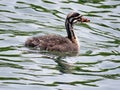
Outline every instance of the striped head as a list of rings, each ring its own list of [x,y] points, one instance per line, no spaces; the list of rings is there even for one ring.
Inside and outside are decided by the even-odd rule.
[[[90,22],[90,20],[89,20],[86,18],[85,18],[80,14],[76,12],[71,12],[73,13],[69,13],[67,16],[66,20],[71,24],[78,22]]]

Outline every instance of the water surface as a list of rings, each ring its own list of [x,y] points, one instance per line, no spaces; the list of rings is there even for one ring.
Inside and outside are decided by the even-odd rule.
[[[0,0],[0,90],[26,90],[24,89],[35,90],[84,90],[119,90],[120,76],[120,0],[56,0],[52,1],[48,0]],[[49,33],[56,34],[66,36],[66,33],[64,25],[65,19],[67,14],[72,11],[76,11],[80,13],[92,21],[89,23],[84,23],[75,25],[75,32],[79,39],[81,45],[80,54],[76,56],[58,57],[60,56],[53,55],[46,53],[41,53],[36,50],[32,50],[28,48],[24,47],[24,43],[27,38],[33,36],[51,34]]]

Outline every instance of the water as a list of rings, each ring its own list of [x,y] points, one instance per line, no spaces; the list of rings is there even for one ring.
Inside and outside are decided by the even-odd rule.
[[[120,85],[120,1],[118,0],[58,0],[50,1],[46,0],[0,0],[0,90],[23,90],[27,89],[32,90],[88,90],[119,90],[120,88],[119,83]],[[86,23],[80,24],[75,25],[75,32],[79,39],[81,46],[80,55],[76,56],[58,57],[60,56],[53,55],[46,53],[39,53],[39,51],[33,50],[27,49],[29,48],[24,47],[24,43],[27,38],[32,36],[43,35],[51,33],[66,36],[66,32],[64,27],[64,23],[66,15],[72,11],[76,11],[82,14],[86,17],[92,21],[90,23]]]

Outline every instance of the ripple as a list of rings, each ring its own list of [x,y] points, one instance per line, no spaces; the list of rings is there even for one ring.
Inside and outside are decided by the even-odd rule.
[[[119,9],[120,1],[118,0],[77,0],[79,1],[71,0],[67,1],[63,0],[52,1],[48,0],[34,0],[36,1],[31,0],[27,1],[27,0],[22,1],[20,0],[10,0],[12,1],[6,0],[7,1],[1,0],[0,3],[0,63],[0,87],[3,90],[29,89],[34,90],[32,89],[39,90],[37,89],[46,90],[68,90],[66,89],[73,90],[79,90],[84,88],[86,90],[95,90],[93,89],[104,90],[108,89],[115,90],[119,90],[120,69],[119,61],[120,55],[120,17],[120,13]],[[42,52],[38,50],[32,50],[28,48],[24,47],[24,43],[27,38],[31,36],[38,35],[42,35],[51,33],[54,34],[58,34],[66,36],[64,24],[65,20],[67,14],[73,11],[81,12],[80,13],[91,20],[91,23],[83,23],[75,25],[75,32],[79,39],[81,44],[80,54],[76,56],[66,56],[54,55],[51,53],[44,51]]]

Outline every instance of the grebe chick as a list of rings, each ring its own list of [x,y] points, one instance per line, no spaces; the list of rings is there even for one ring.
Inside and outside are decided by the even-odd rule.
[[[72,52],[77,53],[79,52],[79,48],[80,48],[78,40],[74,33],[73,27],[73,23],[74,24],[77,22],[87,22],[91,21],[85,18],[83,18],[83,16],[76,12],[71,12],[73,13],[68,14],[66,18],[65,25],[67,33],[67,37],[65,37],[58,35],[51,35],[39,36],[30,38],[25,42],[25,46],[29,47],[40,48],[40,50],[56,51],[63,52]]]

